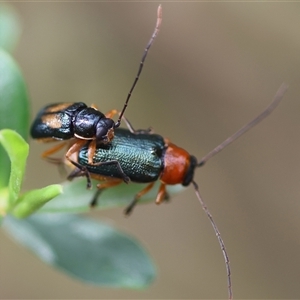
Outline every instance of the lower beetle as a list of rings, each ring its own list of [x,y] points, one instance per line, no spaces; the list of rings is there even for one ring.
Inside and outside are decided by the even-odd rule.
[[[156,199],[156,204],[160,204],[168,196],[166,190],[167,185],[181,184],[187,186],[192,183],[194,187],[196,195],[209,219],[217,236],[225,261],[228,279],[228,290],[229,298],[232,299],[231,274],[227,252],[219,231],[211,215],[200,194],[197,183],[193,179],[195,169],[205,164],[209,159],[243,134],[261,121],[272,112],[282,99],[287,88],[286,84],[282,84],[275,96],[273,101],[263,112],[210,152],[199,161],[185,150],[177,146],[161,136],[144,130],[129,130],[120,128],[115,131],[115,138],[110,143],[98,145],[93,158],[93,164],[89,163],[88,155],[89,147],[85,145],[77,154],[76,159],[80,165],[84,166],[87,170],[80,169],[76,169],[69,175],[69,179],[85,175],[87,171],[92,178],[103,181],[97,185],[98,189],[90,205],[95,206],[101,190],[114,186],[121,183],[124,173],[128,176],[131,181],[139,183],[148,183],[148,185],[135,195],[132,201],[125,210],[126,215],[130,214],[141,197],[152,189],[155,181],[160,180],[161,184]]]
[[[114,138],[114,130],[120,126],[122,118],[127,107],[130,98],[142,71],[148,52],[159,31],[162,20],[162,9],[160,4],[157,11],[157,22],[153,33],[146,47],[140,63],[138,71],[132,86],[127,97],[122,110],[116,123],[111,118],[119,111],[113,110],[105,115],[94,106],[89,107],[85,104],[81,102],[73,103],[61,103],[51,104],[41,109],[37,115],[31,127],[31,134],[32,138],[39,140],[43,142],[48,142],[60,140],[69,140],[75,138],[74,140],[59,144],[43,153],[42,157],[54,162],[60,161],[49,156],[66,146],[70,147],[66,154],[67,159],[76,166],[80,168],[81,166],[70,159],[72,153],[76,153],[79,149],[89,141],[88,160],[89,164],[93,164],[93,158],[97,145],[109,143]],[[123,176],[125,182],[127,177]]]

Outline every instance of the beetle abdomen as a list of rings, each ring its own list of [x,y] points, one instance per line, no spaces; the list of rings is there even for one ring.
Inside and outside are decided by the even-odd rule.
[[[40,110],[38,114],[31,127],[31,134],[32,138],[37,139],[52,139],[65,140],[74,137],[73,120],[77,113],[83,109],[87,107],[85,103],[79,102],[77,103],[58,103],[49,105]]]

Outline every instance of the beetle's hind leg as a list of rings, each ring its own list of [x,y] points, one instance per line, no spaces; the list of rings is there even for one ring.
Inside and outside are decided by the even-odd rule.
[[[148,185],[138,193],[136,194],[134,198],[129,205],[125,208],[124,213],[127,217],[128,216],[132,213],[133,209],[136,205],[142,196],[143,196],[150,191],[153,187],[155,183],[156,182],[152,182]],[[161,183],[157,194],[155,203],[158,204],[162,203],[164,201],[168,201],[169,199],[169,195],[167,191],[166,190],[166,184],[162,183]]]
[[[136,194],[134,198],[129,205],[125,208],[124,213],[127,217],[128,216],[132,213],[133,209],[136,205],[142,196],[149,192],[153,187],[155,182],[152,182],[149,184],[143,189],[138,193]]]
[[[105,177],[100,177],[98,178],[93,176],[94,179],[104,180],[108,180],[97,184],[97,190],[94,195],[90,203],[90,207],[93,208],[98,205],[98,200],[100,195],[104,189],[113,187],[118,185],[123,182],[122,181],[121,179],[112,179]]]
[[[77,162],[77,156],[75,156],[75,161],[72,155],[76,155],[81,148],[88,142],[85,140],[78,139],[69,149],[65,155],[66,159],[78,169],[81,171],[74,170],[66,179],[71,180],[76,177],[85,176],[86,176],[87,180],[87,189],[90,189],[92,186],[90,173],[85,166],[82,165]]]
[[[74,178],[81,177],[85,176],[87,180],[87,189],[91,189],[92,187],[91,176],[89,171],[85,167],[74,161],[70,160],[70,161],[76,168],[68,175],[67,180],[72,181]]]

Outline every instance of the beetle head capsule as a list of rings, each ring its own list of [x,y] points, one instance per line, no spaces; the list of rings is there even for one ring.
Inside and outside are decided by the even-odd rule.
[[[96,144],[98,145],[102,143],[107,143],[111,141],[113,139],[114,135],[114,130],[115,124],[113,120],[108,118],[104,118],[100,120],[99,121],[96,126]]]

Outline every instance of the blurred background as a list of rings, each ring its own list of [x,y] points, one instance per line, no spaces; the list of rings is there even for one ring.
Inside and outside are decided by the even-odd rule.
[[[300,168],[300,117],[300,7],[299,3],[163,3],[163,23],[157,39],[151,49],[139,82],[125,114],[136,128],[154,127],[155,131],[200,158],[263,110],[270,102],[282,82],[289,83],[289,89],[282,103],[269,118],[216,156],[197,172],[196,177],[202,196],[211,211],[224,239],[231,262],[234,294],[236,298],[299,298],[300,258],[300,191],[299,186]],[[13,3],[21,18],[23,32],[15,56],[24,73],[32,103],[32,117],[44,105],[55,102],[75,102],[96,103],[103,112],[116,108],[120,110],[135,77],[143,51],[154,29],[158,3],[58,3]],[[222,254],[211,226],[194,193],[191,187],[158,208],[155,204],[139,205],[130,218],[123,218],[122,209],[94,212],[92,216],[109,222],[140,239],[151,254],[158,266],[159,277],[147,291],[137,291],[103,289],[83,284],[45,265],[24,249],[16,245],[1,232],[0,280],[1,298],[227,298],[226,275]],[[48,147],[32,142],[27,175],[24,190],[60,182],[61,178],[56,168],[41,160],[39,155]]]

